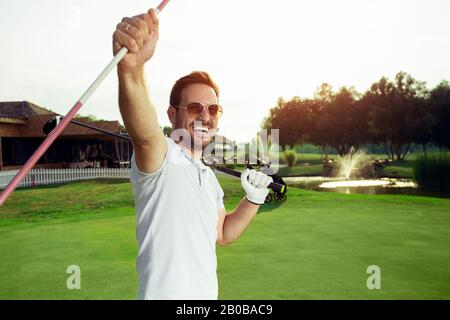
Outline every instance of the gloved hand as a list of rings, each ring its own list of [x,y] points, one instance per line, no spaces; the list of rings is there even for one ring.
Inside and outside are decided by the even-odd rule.
[[[241,175],[241,184],[246,193],[247,199],[251,202],[259,205],[264,204],[266,196],[268,195],[269,191],[267,187],[273,180],[271,177],[261,172],[258,172],[254,170],[246,169]]]

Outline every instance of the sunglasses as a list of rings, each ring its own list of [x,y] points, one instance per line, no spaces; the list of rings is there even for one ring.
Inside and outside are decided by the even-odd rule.
[[[186,107],[176,106],[172,106],[179,109],[185,109],[188,114],[192,116],[197,116],[201,114],[205,108],[206,108],[209,114],[212,118],[220,118],[223,112],[223,109],[221,105],[215,104],[205,105],[201,103],[197,102],[192,102],[194,103],[189,103]]]

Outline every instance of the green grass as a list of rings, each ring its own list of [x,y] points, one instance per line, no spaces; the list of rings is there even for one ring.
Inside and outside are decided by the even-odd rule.
[[[277,174],[281,176],[313,176],[322,175],[322,171],[323,165],[321,164],[306,165],[304,164],[298,164],[297,166],[291,167],[280,167]]]
[[[265,205],[240,239],[229,247],[218,247],[219,299],[450,299],[450,232],[450,199],[444,199],[398,195],[353,195],[308,191],[290,188],[287,202]],[[97,182],[92,181],[49,188],[16,191],[1,209],[0,218],[0,299],[135,299],[137,279],[135,268],[136,249],[134,208],[131,187],[128,182]],[[238,181],[225,179],[220,181],[226,194],[226,209],[232,210],[243,194]],[[67,267],[72,264],[81,266],[81,290],[66,290]],[[367,290],[366,285],[368,265],[378,265],[381,269],[381,290]]]
[[[319,154],[297,153],[297,157],[296,164],[294,167],[285,166],[280,168],[277,174],[284,176],[313,176],[322,175],[322,170],[323,166],[322,161],[322,156]],[[337,155],[329,155],[329,159],[335,159]]]
[[[413,176],[412,161],[406,161],[402,163],[396,162],[395,162],[391,165],[383,167],[379,172],[379,176],[383,177],[394,178],[398,178],[413,179],[414,175]]]

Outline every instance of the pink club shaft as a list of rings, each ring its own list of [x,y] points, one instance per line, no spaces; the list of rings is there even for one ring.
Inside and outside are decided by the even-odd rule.
[[[75,116],[79,110],[86,102],[100,84],[107,76],[112,71],[128,52],[127,48],[123,47],[114,57],[108,65],[75,104],[69,112],[46,138],[16,175],[9,183],[0,195],[0,205],[1,207],[9,196],[47,150]],[[156,13],[159,14],[170,0],[163,0],[156,9]]]

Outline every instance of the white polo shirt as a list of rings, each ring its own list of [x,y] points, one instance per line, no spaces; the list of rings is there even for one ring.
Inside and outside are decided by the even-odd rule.
[[[200,162],[194,161],[186,151],[171,139],[167,137],[168,151],[160,169],[150,174],[143,173],[137,168],[133,153],[131,165],[131,181],[135,198],[136,214],[136,233],[138,245],[137,268],[139,282],[138,299],[217,299],[218,292],[216,246],[217,234],[218,210],[223,208],[223,191],[212,170]]]

